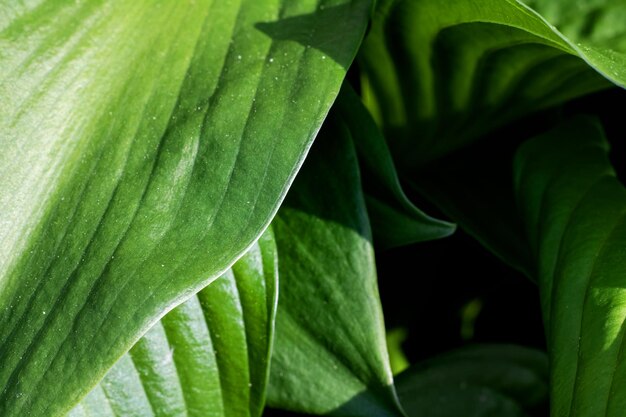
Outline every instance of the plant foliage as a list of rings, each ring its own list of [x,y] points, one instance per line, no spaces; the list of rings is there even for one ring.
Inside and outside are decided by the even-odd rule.
[[[621,103],[590,107],[601,93],[626,87],[626,1],[551,0],[308,0],[164,1],[35,0],[0,4],[0,416],[70,417],[182,416],[258,417],[282,412],[342,416],[537,416],[568,417],[623,416],[626,409],[625,303],[626,192],[619,176],[626,163],[610,152],[623,146],[607,114]],[[399,334],[426,344],[431,336],[412,327],[415,305],[404,305],[403,326],[388,339],[384,323],[391,324],[400,298],[380,298],[377,262],[396,253],[408,253],[411,269],[380,274],[380,281],[462,312],[462,339],[477,342],[473,325],[483,315],[481,298],[456,306],[453,281],[443,294],[429,292],[438,275],[413,258],[449,241],[459,226],[494,256],[534,282],[546,341],[514,340],[520,344],[449,344],[457,349],[424,359],[399,342]],[[467,273],[468,288],[480,288],[480,280]],[[394,377],[391,363],[410,367]]]

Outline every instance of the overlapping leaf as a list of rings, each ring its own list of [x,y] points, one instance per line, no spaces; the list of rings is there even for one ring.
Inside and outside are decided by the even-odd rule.
[[[403,406],[410,417],[427,416],[450,417],[464,416],[469,417],[527,416],[542,412],[541,408],[547,404],[548,382],[548,362],[545,353],[519,346],[499,345],[478,345],[447,353],[420,364],[415,365],[397,376],[398,393]]]
[[[273,407],[311,414],[378,416],[402,416],[394,390],[385,341],[383,319],[378,295],[371,235],[360,179],[356,152],[347,125],[334,113],[329,118],[272,225],[276,238],[279,255],[280,293],[276,327],[276,339],[271,368],[268,402]]]
[[[588,19],[587,27],[576,31],[565,23],[563,29],[569,37],[564,36],[532,9],[515,0],[492,0],[477,2],[469,0],[384,0],[379,3],[372,27],[360,56],[365,79],[364,92],[365,101],[385,130],[393,154],[403,172],[460,147],[487,132],[525,114],[610,85],[600,74],[619,85],[626,86],[626,21],[622,2],[575,2],[579,4],[594,4],[594,13],[577,17],[577,21]],[[546,1],[533,1],[546,16],[560,23],[559,13],[575,14],[570,1]],[[593,21],[595,15],[604,17],[604,24]]]
[[[358,155],[362,185],[376,245],[381,248],[386,248],[404,245],[411,243],[446,237],[454,232],[455,225],[432,218],[416,207],[406,196],[401,186],[395,166],[386,143],[370,114],[354,91],[348,84],[344,84],[343,88],[333,109],[347,126]]]
[[[4,416],[51,416],[67,411],[159,317],[225,271],[266,228],[329,108],[364,31],[370,8],[369,1],[208,1],[91,1],[79,2],[43,1],[0,5],[0,145],[0,414]]]
[[[265,398],[265,389],[269,374],[269,367],[278,288],[277,254],[272,234],[268,231],[232,268],[209,286],[169,313],[148,332],[108,373],[103,380],[69,415],[73,417],[100,415],[109,417],[186,416],[228,416],[257,417],[261,415]]]

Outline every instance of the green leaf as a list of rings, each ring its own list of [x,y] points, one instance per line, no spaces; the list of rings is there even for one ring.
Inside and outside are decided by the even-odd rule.
[[[345,83],[333,109],[338,113],[348,128],[357,151],[362,179],[363,190],[376,245],[382,248],[388,248],[423,241],[446,237],[454,232],[456,225],[430,217],[420,210],[408,199],[403,190],[393,161],[385,140],[371,116],[349,84]]]
[[[598,122],[588,118],[580,118],[524,144],[517,154],[515,166],[515,189],[520,212],[525,224],[526,236],[536,260],[536,273],[539,284],[551,363],[552,416],[622,416],[626,405],[626,397],[623,387],[626,382],[626,362],[623,355],[626,320],[626,305],[624,248],[626,244],[626,190],[616,177],[608,159],[608,146]]]
[[[417,364],[397,376],[396,384],[401,401],[409,416],[427,416],[447,417],[466,416],[470,417],[524,416],[541,411],[541,407],[547,405],[548,381],[548,362],[545,353],[532,349],[511,345],[475,345],[444,354],[423,363]]]
[[[275,233],[279,255],[280,295],[277,315],[275,348],[273,352],[267,403],[272,407],[311,414],[378,416],[403,416],[395,394],[386,346],[383,318],[376,282],[375,262],[370,230],[360,179],[356,152],[347,125],[335,114],[331,114],[272,225]]]
[[[314,0],[292,1],[128,1],[124,0],[71,2],[41,1],[0,5],[0,98],[0,349],[0,416],[51,416],[67,412],[162,315],[222,274],[261,235],[273,216],[333,100],[365,30],[371,7],[369,0],[324,2]]]
[[[610,35],[566,37],[534,11],[516,0],[489,0],[478,2],[471,0],[380,0],[369,35],[360,53],[360,62],[364,75],[364,100],[383,128],[400,171],[405,172],[465,145],[488,132],[526,114],[611,85],[604,77],[621,87],[626,85],[626,19],[622,18],[624,6],[608,8],[608,1],[601,2],[597,11],[604,11],[602,4],[607,5],[606,14],[618,8],[622,11],[614,18],[607,18],[611,24]],[[547,8],[574,9],[571,1],[538,1]],[[583,15],[581,19],[593,19]]]
[[[98,415],[114,417],[145,416],[231,416],[257,417],[261,415],[265,399],[265,389],[268,378],[278,287],[277,254],[272,234],[268,231],[232,268],[209,286],[169,313],[148,332],[108,373],[100,384],[70,413],[71,417]]]

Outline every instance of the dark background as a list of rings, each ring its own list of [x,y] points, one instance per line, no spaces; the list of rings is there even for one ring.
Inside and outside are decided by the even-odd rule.
[[[480,245],[477,241],[462,230],[448,238],[377,252],[377,263],[381,296],[387,329],[404,328],[409,332],[402,348],[411,363],[431,357],[439,353],[471,343],[513,343],[546,350],[537,286],[522,274],[506,265]],[[626,91],[619,89],[612,89],[572,101],[565,106],[536,114],[497,132],[468,149],[459,152],[512,154],[523,140],[548,129],[560,120],[579,114],[591,114],[600,118],[612,147],[611,158],[622,183],[626,177],[626,115],[623,110],[626,100]],[[471,301],[480,307],[473,323],[473,336],[461,335],[463,309]],[[441,218],[446,218],[418,195],[412,195],[419,207]]]

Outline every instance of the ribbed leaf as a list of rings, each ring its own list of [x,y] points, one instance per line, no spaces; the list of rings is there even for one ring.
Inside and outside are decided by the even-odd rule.
[[[371,30],[360,55],[365,80],[364,95],[367,104],[383,127],[402,172],[460,147],[487,132],[525,114],[610,85],[599,73],[621,87],[626,85],[626,19],[622,18],[624,6],[608,8],[608,1],[604,2],[611,29],[601,29],[604,25],[593,25],[593,36],[584,36],[583,31],[575,37],[565,37],[530,8],[515,0],[490,0],[477,2],[472,0],[381,0]],[[576,9],[570,1],[536,1],[550,10]],[[615,18],[609,18],[610,12],[619,8],[622,12]],[[592,20],[594,16],[579,16],[578,20],[585,19]],[[559,13],[548,13],[552,19]],[[599,4],[598,11],[605,10]]]
[[[345,83],[333,109],[344,122],[349,130],[358,155],[364,194],[373,231],[375,244],[379,247],[386,248],[446,237],[454,232],[455,225],[430,217],[420,210],[408,199],[401,186],[395,166],[385,140],[371,116],[349,84]]]
[[[447,417],[506,417],[534,415],[535,412],[541,412],[541,406],[547,405],[548,381],[548,365],[547,356],[542,352],[518,346],[500,345],[481,345],[461,349],[413,366],[397,376],[396,384],[402,404],[410,417],[428,416]]]
[[[597,122],[582,118],[524,144],[518,153],[515,166],[517,199],[527,232],[527,237],[535,258],[551,362],[552,398],[552,416],[623,416],[626,408],[626,362],[623,354],[626,319],[626,264],[623,257],[626,244],[626,190],[616,177],[607,157],[608,145]]]
[[[278,289],[277,260],[275,244],[271,232],[267,232],[232,268],[202,291],[166,315],[111,369],[100,384],[70,413],[71,417],[99,415],[114,417],[143,416],[228,416],[257,417],[261,415],[265,398],[265,389],[268,376]]]
[[[0,167],[0,416],[51,416],[66,412],[161,315],[222,274],[259,236],[270,221],[340,87],[340,83],[362,37],[371,7],[369,0],[303,1],[129,1],[125,0],[69,2],[44,0],[31,2],[3,2],[0,11]]]
[[[269,406],[305,413],[358,416],[402,416],[394,390],[385,341],[384,326],[376,282],[376,275],[370,229],[360,181],[356,151],[351,141],[350,132],[341,118],[331,114],[272,226],[275,232],[279,255],[280,293],[276,327],[276,339],[271,368],[268,401]]]

